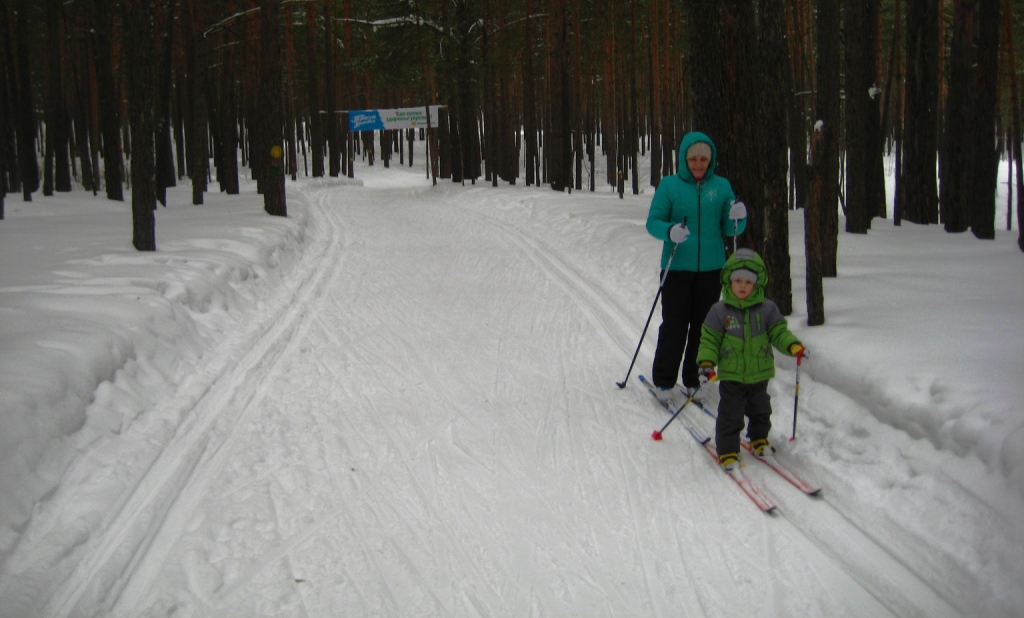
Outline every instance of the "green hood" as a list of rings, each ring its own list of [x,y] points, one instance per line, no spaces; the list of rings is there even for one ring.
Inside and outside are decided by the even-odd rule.
[[[711,154],[709,165],[704,177],[702,180],[706,181],[713,177],[717,159],[717,150],[715,145],[709,136],[701,132],[695,131],[687,133],[682,139],[679,149],[679,166],[678,176],[687,182],[692,183],[696,182],[685,161],[687,149],[696,142],[705,142],[710,146]]]
[[[763,302],[765,295],[765,288],[768,282],[768,274],[762,258],[752,249],[743,248],[736,251],[726,262],[722,270],[721,277],[723,301],[732,306],[743,309]],[[756,273],[758,278],[751,295],[742,301],[735,297],[731,290],[730,275],[739,268],[746,268]]]

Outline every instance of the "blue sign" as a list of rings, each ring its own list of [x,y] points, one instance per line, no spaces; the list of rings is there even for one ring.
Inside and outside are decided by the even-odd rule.
[[[384,130],[385,127],[380,115],[379,110],[360,110],[349,112],[349,126],[351,131]]]

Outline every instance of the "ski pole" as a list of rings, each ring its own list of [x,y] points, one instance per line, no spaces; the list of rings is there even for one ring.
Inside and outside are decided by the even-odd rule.
[[[675,244],[665,269],[660,280],[659,287],[641,335],[625,378],[621,381],[615,384],[621,389],[625,387],[632,370],[645,337],[663,287],[666,280],[675,255],[679,245]],[[684,217],[683,225],[686,226],[687,218]]]
[[[738,224],[738,219],[734,219],[734,224],[733,247],[733,254],[735,254],[737,250],[737,246]]]
[[[656,430],[653,432],[651,437],[656,441],[661,441],[663,438],[663,433],[687,405],[694,399],[696,395],[704,385],[702,383],[689,397],[684,404],[677,409],[666,423],[660,430]],[[710,380],[716,380],[717,378],[713,376]]]
[[[803,351],[796,356],[796,373],[795,388],[794,407],[792,432],[790,441],[794,441],[796,432],[798,407],[800,366],[803,356]]]

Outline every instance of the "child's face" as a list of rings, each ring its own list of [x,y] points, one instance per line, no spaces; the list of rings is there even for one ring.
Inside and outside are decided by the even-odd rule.
[[[754,289],[755,283],[746,279],[740,278],[731,280],[731,291],[736,298],[740,300],[744,300],[751,295]]]

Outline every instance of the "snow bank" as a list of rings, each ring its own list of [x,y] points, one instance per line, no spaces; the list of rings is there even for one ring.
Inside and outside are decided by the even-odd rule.
[[[280,282],[298,257],[305,231],[305,217],[275,218],[264,213],[259,195],[210,195],[205,206],[188,204],[188,189],[172,189],[168,207],[156,211],[157,252],[140,254],[131,245],[131,213],[128,205],[78,193],[46,199],[43,204],[7,200],[7,219],[0,223],[0,376],[0,496],[0,556],[10,551],[36,504],[56,488],[73,460],[111,435],[120,434],[177,385],[225,329],[260,310],[260,298]]]

